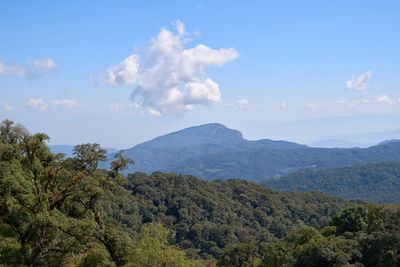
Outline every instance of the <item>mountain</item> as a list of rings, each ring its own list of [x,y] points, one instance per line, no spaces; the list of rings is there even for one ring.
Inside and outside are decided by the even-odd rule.
[[[323,169],[357,165],[374,162],[400,160],[400,143],[395,141],[366,148],[314,148],[295,143],[283,141],[276,141],[265,139],[254,141],[246,140],[239,131],[230,129],[221,124],[213,123],[188,128],[162,136],[138,145],[124,151],[125,155],[135,160],[136,164],[130,167],[125,173],[131,173],[137,171],[144,172],[149,174],[155,171],[162,171],[183,174],[192,174],[207,180],[218,178],[224,179],[235,178],[257,181],[263,181],[278,176],[283,176],[304,169]],[[110,162],[106,162],[100,166],[106,168]],[[114,156],[110,154],[110,160]]]
[[[236,130],[230,129],[225,126],[221,124],[215,123],[210,123],[204,125],[191,127],[164,135],[138,145],[136,148],[156,148],[158,149],[163,148],[184,146],[187,147],[192,147],[204,144],[217,144],[227,146],[232,145],[236,146],[244,143],[245,141],[242,136],[241,132]]]
[[[396,129],[396,130],[385,131],[375,132],[368,132],[359,134],[337,135],[329,137],[329,139],[337,139],[352,143],[369,144],[377,144],[383,140],[385,140],[400,139],[400,129]]]
[[[322,140],[337,139],[355,143],[368,144],[374,145],[383,140],[390,139],[400,138],[400,131],[398,125],[400,125],[400,115],[388,114],[381,114],[377,115],[369,114],[356,114],[358,115],[313,118],[304,120],[281,122],[273,124],[266,124],[254,122],[249,125],[246,131],[253,136],[262,137],[267,136],[271,139],[277,139],[290,140],[295,142],[308,144]]]
[[[190,173],[204,179],[223,178],[239,178],[248,180],[261,181],[289,174],[302,169],[325,169],[355,165],[366,163],[396,160],[400,160],[400,142],[392,142],[387,144],[379,145],[363,149],[359,148],[343,149],[335,148],[331,149],[327,148],[313,148],[307,147],[295,149],[265,149],[261,148],[238,151],[223,152],[214,154],[197,156],[182,160],[172,165],[168,171],[173,171],[179,173]]]
[[[395,162],[387,162],[364,164],[359,166],[355,166],[323,170],[305,170],[293,173],[287,176],[269,180],[261,183],[266,187],[282,191],[291,191],[295,190],[302,191],[318,190],[331,195],[335,195],[350,199],[359,199],[372,202],[381,203],[400,203],[400,161]]]
[[[128,173],[139,171],[149,173],[156,171],[169,171],[174,172],[173,166],[180,161],[189,160],[201,156],[207,157],[221,153],[231,153],[260,148],[269,150],[282,149],[298,149],[305,148],[306,146],[290,142],[282,141],[274,141],[266,139],[251,141],[244,139],[242,135],[239,131],[227,128],[226,126],[216,123],[212,123],[188,128],[182,130],[158,137],[149,141],[140,144],[123,152],[127,156],[135,160],[135,165],[133,165],[125,172]],[[101,167],[107,167],[110,162],[105,162]],[[112,153],[108,158],[112,159]]]
[[[353,142],[345,140],[337,139],[323,139],[325,140],[320,140],[316,142],[308,143],[307,145],[311,147],[330,148],[352,148],[357,147],[362,148],[366,148],[370,146],[375,145],[374,143],[361,143]]]
[[[383,145],[386,144],[398,142],[400,141],[400,139],[389,139],[391,140],[386,140],[379,143],[379,145]]]
[[[127,162],[121,157],[112,171],[95,168],[103,157],[98,144],[79,147],[76,158],[61,159],[50,153],[42,134],[27,135],[20,127],[6,122],[0,127],[0,193],[0,266],[338,266],[400,266],[400,205],[388,205],[367,204],[361,201],[350,201],[338,196],[331,196],[319,191],[301,192],[281,192],[261,186],[257,183],[236,179],[205,181],[190,175],[156,172],[149,175],[138,172],[125,176],[117,171]],[[374,166],[363,171],[373,179],[389,167],[385,166],[379,167]],[[387,176],[388,184],[394,185],[392,177],[399,173],[399,165],[395,165]],[[391,141],[380,146],[397,145],[397,141]],[[285,148],[289,151],[300,150],[304,148]],[[286,149],[267,148],[271,151]]]

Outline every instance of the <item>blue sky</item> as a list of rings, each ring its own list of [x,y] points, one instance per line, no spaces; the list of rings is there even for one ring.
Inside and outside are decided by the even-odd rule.
[[[167,132],[207,122],[219,122],[240,130],[249,138],[284,138],[299,141],[317,137],[305,132],[301,136],[275,131],[273,136],[268,132],[269,126],[326,117],[350,117],[357,114],[370,115],[384,114],[394,116],[400,115],[400,2],[396,1],[1,1],[0,7],[0,116],[21,122],[34,132],[41,131],[50,134],[52,144],[75,144],[85,142],[98,142],[106,146],[125,148]],[[343,129],[338,122],[336,134],[362,131],[356,127]],[[366,131],[388,130],[391,126],[387,123],[361,130]],[[163,32],[172,42],[172,50],[167,50],[160,38]],[[334,134],[320,132],[321,137]],[[177,80],[171,83],[171,77]]]

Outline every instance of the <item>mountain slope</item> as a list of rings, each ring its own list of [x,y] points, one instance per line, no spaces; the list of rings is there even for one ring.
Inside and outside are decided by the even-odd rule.
[[[324,139],[316,142],[308,143],[307,145],[311,147],[330,148],[355,148],[353,147],[366,148],[375,145],[374,143],[369,143],[371,144],[366,143],[362,143],[352,142],[344,140],[336,139]]]
[[[341,167],[376,162],[400,160],[400,142],[394,141],[363,149],[359,148],[342,149],[316,148],[284,141],[274,141],[266,139],[251,141],[244,139],[239,131],[230,129],[221,124],[213,123],[189,128],[162,136],[138,145],[130,149],[125,150],[124,154],[135,160],[136,164],[130,167],[125,173],[132,173],[136,171],[144,172],[149,174],[155,171],[161,171],[195,175],[203,179],[220,179],[237,178],[256,181],[261,181],[275,177],[289,174],[302,169],[323,169]],[[106,168],[110,162],[106,162],[100,166]],[[112,159],[112,153],[109,158]]]
[[[372,202],[383,203],[400,203],[400,162],[382,162],[380,163],[373,163],[349,167],[324,170],[305,170],[294,173],[287,176],[266,181],[261,184],[267,187],[282,191],[291,191],[295,190],[302,191],[316,190],[350,199],[359,199]]]
[[[218,258],[224,248],[237,243],[257,242],[264,242],[271,241],[286,235],[290,230],[304,224],[319,228],[326,226],[330,221],[329,217],[347,207],[355,204],[342,198],[327,195],[321,192],[296,192],[286,193],[268,189],[255,183],[232,179],[224,181],[220,180],[208,181],[201,180],[191,175],[186,176],[168,173],[155,172],[150,176],[143,173],[128,174],[129,183],[126,188],[131,191],[140,204],[139,211],[143,223],[160,221],[175,233],[174,243],[203,258],[213,257]]]
[[[183,173],[190,173],[204,179],[223,178],[237,178],[249,180],[261,181],[278,176],[283,176],[302,169],[324,169],[356,165],[367,163],[383,161],[400,160],[400,142],[393,142],[385,144],[371,147],[364,149],[359,148],[345,149],[309,148],[307,147],[299,149],[252,149],[244,151],[235,151],[228,153],[220,153],[212,155],[203,155],[182,160],[172,165],[168,171]]]
[[[274,141],[266,139],[251,141],[244,139],[239,131],[228,128],[221,124],[213,123],[203,125],[187,128],[182,130],[158,137],[149,141],[142,143],[124,151],[124,154],[135,160],[135,165],[131,166],[125,173],[129,173],[139,171],[149,173],[156,171],[175,171],[170,167],[177,163],[177,162],[201,156],[206,156],[215,155],[220,153],[229,154],[240,151],[245,151],[258,148],[267,149],[294,149],[305,148],[306,146],[290,142],[282,141]],[[110,162],[105,162],[101,167],[107,167]],[[110,155],[110,160],[114,155]]]

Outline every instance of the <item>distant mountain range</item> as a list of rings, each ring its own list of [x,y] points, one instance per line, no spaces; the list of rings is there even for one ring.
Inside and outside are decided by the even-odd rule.
[[[221,124],[212,123],[188,128],[155,138],[124,151],[124,154],[135,160],[136,164],[131,166],[126,172],[130,173],[138,171],[148,173],[156,171],[172,172],[182,174],[192,174],[207,180],[219,178],[223,179],[236,178],[257,181],[263,181],[274,177],[287,175],[296,171],[306,169],[324,169],[348,166],[374,162],[400,160],[400,142],[395,141],[366,148],[352,148],[348,149],[328,148],[315,148],[291,142],[265,139],[254,141],[245,140],[239,131],[228,128]],[[110,162],[106,162],[100,167],[108,167]],[[108,158],[112,159],[113,153]]]
[[[285,122],[274,124],[253,123],[246,128],[246,134],[250,132],[252,136],[263,137],[267,137],[271,139],[279,139],[288,140],[309,145],[322,140],[330,140],[335,139],[355,143],[375,145],[380,142],[387,139],[400,139],[400,127],[395,127],[400,125],[400,115],[390,114],[382,114],[378,115],[366,114],[357,114],[359,115],[345,116],[325,117],[289,122]]]
[[[353,147],[366,148],[374,145],[377,143],[361,143],[338,139],[326,139],[315,142],[309,143],[307,145],[311,147],[330,148],[355,148]]]
[[[379,163],[371,163],[358,166],[354,166],[324,170],[304,170],[296,172],[284,177],[276,178],[260,183],[266,187],[281,191],[302,191],[306,192],[312,190],[321,191],[331,195],[340,196],[349,199],[358,199],[378,203],[400,203],[400,162],[383,162]]]
[[[343,148],[360,147],[367,147],[378,144],[383,140],[387,140],[400,139],[400,129],[396,130],[379,132],[372,132],[360,134],[344,135],[339,135],[328,137],[330,138],[320,140],[315,142],[310,142],[306,144],[313,147],[321,147],[330,148],[339,147]]]

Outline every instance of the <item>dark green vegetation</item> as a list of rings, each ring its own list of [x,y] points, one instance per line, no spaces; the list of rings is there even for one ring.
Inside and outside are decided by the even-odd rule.
[[[236,178],[257,181],[263,181],[278,176],[286,175],[302,169],[321,169],[334,168],[376,162],[400,160],[400,142],[390,142],[367,148],[336,149],[320,148],[313,148],[291,142],[267,140],[249,141],[243,138],[239,131],[229,129],[220,124],[207,124],[201,126],[193,127],[159,137],[126,150],[123,155],[136,159],[136,164],[129,167],[124,173],[131,173],[137,171],[144,172],[149,174],[155,171],[160,171],[194,175],[200,178],[210,180],[217,178],[223,179]],[[107,168],[107,164],[101,166]]]
[[[76,146],[74,150],[75,158],[64,158],[63,154],[51,154],[45,142],[49,137],[40,133],[32,135],[23,127],[6,120],[0,126],[0,265],[13,266],[96,266],[164,266],[172,263],[176,266],[197,266],[198,262],[189,260],[184,252],[170,245],[171,232],[159,224],[143,224],[140,212],[140,202],[124,187],[127,183],[126,177],[118,173],[134,161],[117,154],[109,171],[97,169],[99,161],[105,160],[105,151],[96,144],[85,144]]]
[[[193,176],[186,176],[156,172],[149,176],[143,173],[138,173],[128,176],[129,183],[128,188],[141,204],[140,211],[143,222],[161,222],[176,233],[174,243],[187,250],[192,255],[198,255],[203,258],[218,258],[226,247],[234,243],[263,242],[268,242],[282,237],[292,229],[300,225],[305,224],[320,228],[328,224],[331,216],[351,204],[343,199],[329,196],[319,192],[308,192],[282,193],[268,189],[254,183],[241,180],[215,180],[210,182],[201,180]]]
[[[0,265],[11,266],[203,266],[327,266],[338,266],[343,263],[361,263],[368,266],[397,266],[399,255],[399,206],[356,206],[351,202],[319,192],[305,192],[284,193],[265,188],[254,183],[240,180],[225,180],[204,181],[192,176],[156,172],[151,175],[137,173],[126,176],[119,173],[134,161],[116,153],[109,170],[99,169],[99,163],[106,160],[105,151],[97,144],[85,144],[74,147],[74,158],[51,153],[46,143],[48,137],[44,134],[29,134],[25,128],[6,120],[0,124]]]
[[[278,242],[269,244],[264,248],[261,266],[316,266],[369,266],[373,267],[380,266],[400,266],[400,207],[392,205],[371,205],[358,206],[347,209],[333,217],[331,225],[319,231],[314,228],[306,226],[295,230],[290,233],[284,238]],[[235,262],[235,255],[229,254],[226,256],[228,264],[220,266],[234,266],[231,262]],[[251,258],[246,260],[251,261]],[[235,266],[241,266],[237,264]]]
[[[400,203],[400,162],[383,162],[379,163],[373,163],[356,166],[323,170],[305,170],[296,172],[287,176],[265,181],[262,184],[267,187],[281,191],[291,191],[295,190],[302,191],[316,190],[324,192],[331,195],[335,195],[350,199],[359,199],[371,202],[380,203]]]

